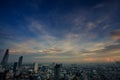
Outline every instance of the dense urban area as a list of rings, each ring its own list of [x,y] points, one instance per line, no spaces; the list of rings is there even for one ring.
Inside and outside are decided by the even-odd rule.
[[[0,80],[120,80],[120,62],[108,63],[98,63],[100,64],[96,63],[92,64],[94,63],[84,64],[66,64],[58,63],[40,64],[36,62],[35,63],[27,64],[23,64],[23,56],[20,56],[18,60],[18,62],[10,63],[6,63],[8,62],[9,54],[9,50],[7,49],[5,54],[1,62],[0,69]]]

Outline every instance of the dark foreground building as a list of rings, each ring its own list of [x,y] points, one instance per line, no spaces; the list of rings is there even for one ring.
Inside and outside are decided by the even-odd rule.
[[[3,58],[1,62],[1,65],[4,66],[7,64],[9,56],[9,49],[7,49]]]
[[[61,64],[56,64],[54,68],[54,80],[60,80],[60,74],[61,68]]]

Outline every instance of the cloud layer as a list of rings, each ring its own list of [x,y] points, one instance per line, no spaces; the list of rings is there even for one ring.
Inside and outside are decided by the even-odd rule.
[[[18,2],[14,1],[14,2],[11,1],[7,3],[5,2],[0,2],[3,3],[0,7],[0,12],[1,10],[0,17],[0,49],[4,49],[9,48],[10,50],[10,62],[14,62],[18,56],[23,55],[25,60],[23,61],[27,62],[31,62],[35,61],[42,62],[71,62],[75,63],[88,62],[107,62],[120,61],[120,49],[119,51],[120,45],[119,41],[120,39],[120,29],[119,24],[120,23],[119,16],[120,10],[119,0],[109,1],[103,0],[101,1],[97,0],[93,2],[88,0],[83,1],[77,0],[65,0],[67,1],[62,0],[58,1],[59,0],[51,0],[53,1],[45,0],[36,0],[24,1],[22,0]]]

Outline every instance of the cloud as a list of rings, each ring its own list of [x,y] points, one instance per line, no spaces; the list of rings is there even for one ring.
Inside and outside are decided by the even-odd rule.
[[[116,30],[115,30],[110,33],[111,36],[113,40],[120,40],[120,29]]]
[[[71,62],[88,61],[101,61],[103,58],[103,61],[108,59],[107,57],[113,58],[114,57],[119,56],[119,44],[118,44],[113,41],[107,39],[106,33],[114,27],[113,25],[118,15],[118,10],[119,4],[118,2],[116,6],[116,3],[112,4],[112,0],[111,2],[101,3],[98,2],[98,4],[94,6],[95,5],[91,6],[86,4],[86,6],[82,5],[74,5],[71,6],[67,4],[66,8],[60,7],[66,4],[66,3],[56,2],[54,2],[60,5],[54,5],[52,2],[49,6],[46,1],[37,0],[28,2],[26,2],[22,5],[25,6],[30,9],[27,12],[34,12],[29,14],[26,20],[28,21],[22,23],[21,19],[22,20],[25,21],[21,16],[20,20],[20,26],[18,26],[19,24],[14,24],[15,28],[16,29],[9,29],[14,27],[5,27],[4,30],[5,28],[4,32],[7,29],[14,33],[17,37],[13,37],[13,39],[16,38],[14,41],[5,41],[6,45],[10,47],[10,51],[11,55],[28,55],[26,56],[33,55],[38,55],[36,56],[31,57],[36,60],[60,61],[64,62],[65,61]],[[111,36],[113,40],[120,40],[119,34],[120,30],[116,30],[111,32]],[[0,38],[9,39],[7,38],[12,38],[11,34],[7,33],[9,32],[4,33],[0,32]],[[22,12],[25,16],[26,19],[26,10],[25,12]],[[48,5],[49,9],[45,6]],[[66,10],[68,7],[70,9]],[[3,43],[2,40],[0,43]],[[22,38],[24,37],[25,39]],[[20,38],[19,40],[17,39]],[[76,0],[75,3],[76,4]]]
[[[104,49],[98,50],[94,52],[104,54],[111,55],[119,55],[120,56],[119,52],[120,52],[119,48],[120,50],[120,44],[112,44],[114,45],[105,46]]]
[[[63,62],[72,62],[87,61],[87,58],[89,59],[88,61],[101,61],[101,59],[97,60],[97,58],[105,57],[109,56],[110,57],[114,55],[114,56],[118,55],[119,50],[117,48],[119,46],[116,46],[116,48],[115,50],[113,46],[114,51],[112,51],[112,47],[109,46],[112,45],[110,46],[116,45],[115,43],[110,41],[111,40],[105,40],[101,42],[102,41],[92,41],[92,39],[96,38],[97,35],[95,34],[90,31],[96,28],[98,24],[90,21],[86,22],[85,26],[87,29],[80,30],[80,33],[71,32],[67,33],[64,33],[63,37],[61,38],[60,38],[57,36],[53,36],[50,31],[47,31],[47,27],[49,26],[43,24],[39,21],[37,20],[33,20],[33,19],[29,21],[28,27],[29,31],[36,35],[35,37],[30,37],[32,38],[27,39],[24,41],[14,42],[10,42],[11,45],[12,43],[10,50],[11,55],[16,55],[14,54],[23,55],[38,55],[32,57],[33,59],[31,60],[34,60],[39,61],[39,60],[44,62],[45,61],[50,62],[54,61]],[[77,30],[77,27],[73,27],[76,28]],[[106,60],[105,58],[104,60]],[[104,54],[105,53],[107,54]]]
[[[88,22],[86,30],[87,28],[88,32],[89,30],[93,30],[96,26],[93,22]]]
[[[4,26],[0,25],[0,39],[10,40],[15,38],[13,37],[17,37],[12,33],[11,34],[11,29],[6,29],[7,26]],[[9,27],[10,27],[10,26],[9,25]]]
[[[32,58],[35,58],[35,60],[39,60],[46,61],[45,59],[49,60],[47,61],[53,61],[50,59],[57,59],[57,61],[61,61],[61,59],[66,61],[66,62],[70,60],[70,62],[72,58],[73,61],[71,62],[77,61],[75,62],[82,61],[87,61],[83,59],[89,58],[93,58],[98,57],[98,58],[102,56],[106,56],[110,53],[111,54],[116,53],[115,51],[117,50],[118,51],[117,54],[118,55],[119,50],[118,52],[119,45],[114,43],[112,45],[112,42],[108,42],[108,41],[104,43],[103,42],[99,43],[92,42],[82,43],[84,44],[78,42],[80,41],[79,36],[73,35],[67,35],[65,38],[60,40],[54,41],[52,42],[56,42],[54,44],[50,46],[47,43],[46,45],[46,41],[40,42],[42,41],[38,41],[33,39],[25,41],[26,42],[16,43],[13,48],[12,50],[11,48],[11,54],[17,54],[21,55],[22,53],[22,55],[27,54],[25,55],[35,54],[33,55],[40,54],[37,56]],[[104,53],[107,54],[107,55],[102,54]]]
[[[40,42],[36,40],[29,40],[25,42],[20,43],[16,43],[14,48],[10,50],[12,55],[16,54],[21,55],[28,55],[29,57],[30,53],[32,55],[38,55],[36,56],[31,57],[35,59],[32,60],[43,62],[41,61],[50,62],[87,62],[88,60],[88,62],[92,61],[90,62],[99,61],[97,62],[104,61],[108,61],[108,58],[110,58],[110,59],[115,61],[119,59],[115,59],[115,56],[120,56],[119,54],[120,50],[119,51],[120,45],[120,44],[113,42],[109,41],[111,42],[106,41],[104,42],[88,42],[81,44],[83,43],[79,43],[79,39],[77,37],[79,36],[68,35],[70,36],[66,36],[66,38],[61,40],[57,40],[55,44],[54,42],[54,45],[50,46],[47,45],[45,40],[45,42]],[[76,38],[78,39],[75,39]]]
[[[109,57],[115,53],[115,48],[113,53],[109,46],[111,45],[110,40],[104,40],[103,42],[99,41],[91,41],[94,39],[98,39],[96,38],[100,35],[96,32],[91,32],[95,29],[102,26],[100,26],[98,25],[102,23],[108,18],[105,18],[102,22],[102,18],[101,21],[95,20],[97,21],[88,20],[87,18],[90,16],[80,15],[79,11],[78,13],[77,13],[73,13],[75,14],[70,15],[67,16],[68,22],[65,18],[65,22],[67,22],[71,23],[70,29],[72,29],[72,30],[63,34],[61,34],[62,36],[60,39],[59,36],[56,36],[52,35],[50,30],[48,30],[48,28],[49,26],[44,24],[39,20],[32,19],[28,20],[28,24],[27,27],[31,33],[35,34],[35,37],[32,37],[28,39],[26,39],[26,41],[17,42],[11,43],[12,45],[11,50],[11,54],[17,54],[22,55],[26,54],[27,55],[32,54],[37,55],[35,54],[40,54],[36,57],[32,57],[36,60],[45,60],[45,59],[49,61],[52,59],[55,61],[55,60],[60,61],[66,61],[77,62],[82,61],[86,61],[88,60],[85,59],[90,58],[89,60],[94,61],[96,60],[97,62],[97,58],[101,57],[102,56],[106,56],[110,55],[108,53],[112,54]],[[69,19],[68,16],[69,16],[71,17]],[[106,53],[106,55],[102,54],[105,53]],[[66,31],[64,27],[63,29]],[[116,50],[119,52],[117,48]]]
[[[32,19],[28,20],[29,24],[28,25],[29,30],[35,34],[40,35],[40,34],[47,35],[48,34],[46,30],[45,31],[46,26],[40,23],[40,21]]]
[[[120,56],[114,56],[108,57],[104,56],[106,57],[97,57],[85,58],[81,61],[85,62],[112,62],[119,61]]]
[[[86,55],[89,55],[89,58],[93,57],[92,58],[102,58],[102,57],[108,57],[109,58],[109,57],[120,56],[119,52],[120,53],[120,44],[119,43],[113,43],[113,44],[104,45],[104,46],[102,46],[102,48],[98,48],[99,49],[91,50],[89,49],[87,50],[86,49],[81,52]],[[92,53],[92,55],[91,54]],[[92,56],[90,57],[90,56]]]

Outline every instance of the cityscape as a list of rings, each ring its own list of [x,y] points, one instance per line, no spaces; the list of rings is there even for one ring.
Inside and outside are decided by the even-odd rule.
[[[0,80],[120,80],[120,0],[0,0]]]
[[[18,62],[14,62],[13,64],[8,64],[9,53],[9,49],[7,49],[1,62],[0,69],[0,80],[120,80],[120,62],[111,63],[101,64],[91,64],[93,65],[87,64],[86,65],[80,64],[69,64],[53,63],[55,62],[48,64],[40,64],[36,62],[32,64],[23,64],[23,61],[24,57],[22,56],[19,57]]]

